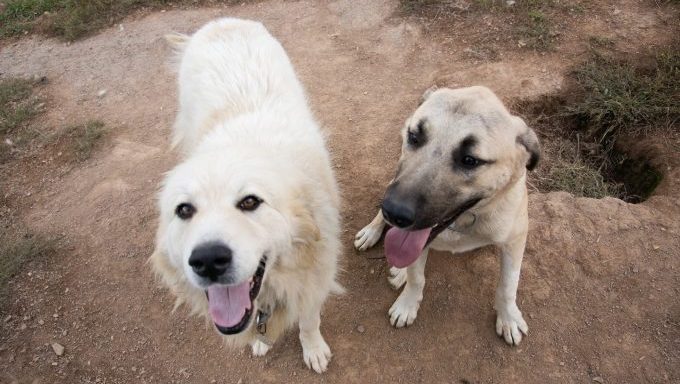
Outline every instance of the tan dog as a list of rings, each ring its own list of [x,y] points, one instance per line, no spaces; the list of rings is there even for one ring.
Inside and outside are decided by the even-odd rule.
[[[387,188],[381,210],[370,224],[357,233],[354,244],[357,249],[364,250],[374,245],[380,238],[386,222],[394,227],[385,235],[385,255],[392,266],[390,282],[397,289],[406,284],[404,289],[389,311],[391,323],[397,327],[409,326],[416,318],[425,282],[424,271],[429,249],[458,253],[493,244],[501,248],[501,274],[495,300],[497,314],[496,331],[509,344],[518,345],[529,329],[516,304],[516,294],[528,228],[526,173],[537,165],[540,151],[536,134],[518,117],[511,115],[496,96],[487,88],[477,86],[468,88],[429,90],[424,94],[422,104],[407,121],[402,131],[403,145],[396,176]]]

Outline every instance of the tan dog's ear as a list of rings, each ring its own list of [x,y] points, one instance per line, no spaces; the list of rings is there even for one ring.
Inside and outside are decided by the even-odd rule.
[[[438,86],[437,85],[433,85],[425,91],[421,97],[419,104],[420,105],[424,103],[438,88]]]
[[[540,146],[538,138],[536,134],[532,129],[528,127],[524,123],[522,124],[526,127],[524,132],[519,135],[516,139],[517,143],[521,145],[526,149],[530,156],[526,164],[526,168],[531,172],[536,167],[539,161],[540,157]]]

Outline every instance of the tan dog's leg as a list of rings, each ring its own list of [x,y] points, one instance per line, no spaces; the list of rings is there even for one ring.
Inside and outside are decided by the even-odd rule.
[[[528,327],[516,303],[516,298],[517,290],[520,274],[521,265],[524,253],[526,240],[526,233],[517,238],[501,246],[501,259],[500,280],[497,288],[495,300],[495,308],[497,312],[496,327],[496,331],[498,335],[503,337],[506,342],[511,345],[518,345],[522,339],[522,333],[528,335]]]
[[[421,255],[413,264],[406,268],[406,285],[400,295],[389,310],[390,320],[391,324],[398,328],[410,325],[415,321],[420,303],[423,297],[423,291],[425,283],[425,267],[428,256],[428,248],[426,248]]]
[[[363,251],[371,247],[376,244],[379,240],[382,234],[385,224],[381,210],[379,210],[378,213],[372,221],[371,223],[370,223],[358,232],[355,237],[354,245],[357,250]]]
[[[300,332],[299,336],[303,349],[303,359],[308,368],[310,368],[319,373],[325,372],[332,356],[330,349],[320,332],[320,313],[321,305],[316,305],[309,310],[303,310],[300,316],[299,323]]]

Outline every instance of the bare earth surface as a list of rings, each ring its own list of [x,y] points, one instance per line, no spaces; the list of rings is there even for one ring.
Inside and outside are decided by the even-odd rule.
[[[641,205],[630,205],[616,199],[576,199],[565,193],[531,194],[530,202],[531,227],[518,298],[531,332],[518,348],[510,348],[495,335],[492,302],[499,269],[494,249],[487,248],[455,257],[439,253],[430,258],[425,296],[416,324],[406,329],[392,329],[386,313],[397,294],[388,287],[381,245],[363,255],[351,248],[353,234],[371,219],[397,161],[400,141],[397,133],[424,89],[435,83],[452,87],[479,84],[490,86],[506,101],[553,92],[562,85],[567,68],[586,56],[588,35],[613,36],[621,50],[633,52],[652,43],[661,44],[674,33],[670,11],[648,3],[626,0],[605,3],[577,18],[563,20],[563,34],[557,50],[543,55],[511,45],[501,47],[497,61],[484,61],[470,54],[475,48],[455,24],[447,31],[427,31],[420,22],[395,16],[396,3],[339,1],[266,2],[228,8],[160,12],[130,19],[91,38],[69,44],[34,36],[0,47],[0,75],[47,75],[48,112],[42,117],[48,125],[59,126],[98,117],[114,130],[109,140],[88,163],[73,169],[39,162],[4,184],[5,198],[19,202],[22,223],[36,232],[63,236],[58,257],[30,262],[10,285],[9,312],[0,317],[0,382],[41,383],[277,383],[281,382],[516,383],[593,383],[680,383],[680,205],[677,188],[668,188]],[[169,31],[192,32],[209,19],[226,15],[260,20],[280,39],[293,61],[320,122],[327,130],[344,198],[345,248],[341,280],[348,293],[330,299],[322,316],[322,330],[335,355],[328,372],[321,377],[304,368],[296,332],[288,332],[265,358],[252,358],[248,351],[227,351],[214,331],[200,319],[187,317],[182,308],[172,315],[172,297],[158,286],[145,263],[152,250],[155,227],[155,194],[162,174],[176,162],[166,147],[176,104],[175,82],[162,36]],[[483,33],[493,20],[482,17],[471,35]],[[66,347],[63,356],[57,356],[49,345],[55,341]]]

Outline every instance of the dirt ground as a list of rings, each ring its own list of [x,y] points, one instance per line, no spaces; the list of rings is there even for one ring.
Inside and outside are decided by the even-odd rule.
[[[499,271],[494,249],[487,248],[455,257],[437,253],[429,259],[425,295],[416,324],[404,330],[390,327],[386,311],[398,294],[388,286],[381,246],[361,255],[351,248],[353,235],[373,217],[387,181],[391,178],[399,151],[398,131],[424,89],[435,83],[452,87],[479,84],[490,86],[506,101],[541,95],[561,89],[567,68],[587,56],[587,38],[595,34],[612,37],[621,51],[633,53],[655,44],[663,44],[676,30],[677,12],[647,1],[619,0],[598,3],[582,15],[564,20],[557,50],[543,54],[508,44],[496,46],[497,61],[477,57],[474,36],[485,35],[497,19],[482,16],[462,30],[454,24],[441,30],[395,14],[395,1],[275,1],[223,8],[160,12],[132,17],[98,35],[71,44],[30,36],[0,47],[0,76],[47,76],[45,125],[56,126],[98,118],[114,129],[108,142],[87,162],[73,169],[48,156],[2,181],[6,200],[15,201],[17,220],[35,232],[62,236],[57,257],[29,262],[11,284],[8,311],[0,316],[0,383],[263,383],[293,382],[498,383],[680,383],[680,203],[676,187],[635,206],[610,197],[600,200],[573,197],[566,193],[530,194],[531,227],[517,298],[531,331],[518,348],[508,347],[494,332],[493,294]],[[296,332],[288,332],[265,358],[251,358],[249,352],[226,350],[212,329],[200,319],[187,317],[183,309],[171,314],[173,299],[154,280],[146,261],[151,252],[156,221],[155,196],[162,174],[176,162],[167,148],[176,102],[175,82],[162,36],[169,31],[191,32],[210,19],[227,15],[261,20],[288,50],[320,123],[327,129],[344,201],[344,256],[341,280],[348,293],[329,299],[322,317],[322,331],[335,355],[327,373],[319,377],[304,367]],[[50,346],[54,341],[66,347],[63,356],[57,356]]]

